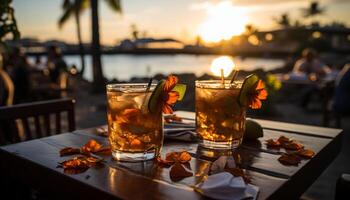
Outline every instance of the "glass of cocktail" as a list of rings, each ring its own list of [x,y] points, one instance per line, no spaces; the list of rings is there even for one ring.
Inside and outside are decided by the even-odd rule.
[[[107,115],[108,123],[109,139],[112,151],[112,155],[114,159],[122,161],[143,161],[152,159],[158,155],[162,146],[163,140],[163,127],[162,114],[161,110],[152,113],[148,108],[148,104],[152,93],[155,88],[156,84],[149,85],[146,83],[141,83],[139,84],[111,84],[107,85]]]
[[[200,138],[200,145],[206,148],[223,149],[230,149],[238,147],[241,143],[245,129],[246,113],[246,108],[240,105],[238,99],[242,85],[242,82],[237,81],[230,83],[230,81],[209,80],[207,81],[196,81],[195,90],[196,127],[196,131]]]

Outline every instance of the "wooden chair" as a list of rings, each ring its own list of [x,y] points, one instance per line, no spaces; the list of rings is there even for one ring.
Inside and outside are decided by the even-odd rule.
[[[48,136],[54,134],[58,134],[63,132],[63,121],[61,115],[62,113],[66,112],[67,116],[65,121],[68,129],[64,131],[75,131],[75,125],[74,108],[75,100],[69,99],[60,99],[58,100],[54,100],[35,102],[31,103],[19,104],[13,106],[5,107],[0,107],[0,137],[6,138],[2,142],[6,141],[6,143],[14,143],[32,139],[37,138]],[[51,121],[51,115],[54,115],[55,121]],[[53,130],[53,125],[56,127]]]
[[[7,72],[2,69],[1,70],[1,65],[0,68],[0,79],[3,83],[4,84],[3,86],[7,94],[6,100],[3,101],[5,102],[0,102],[0,105],[5,105],[9,106],[13,104],[14,94],[14,86],[13,82]]]

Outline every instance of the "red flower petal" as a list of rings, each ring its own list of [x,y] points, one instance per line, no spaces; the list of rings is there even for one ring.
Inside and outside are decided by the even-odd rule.
[[[170,91],[167,96],[167,98],[166,102],[168,105],[172,105],[176,103],[179,97],[179,93],[175,91]]]
[[[168,76],[163,89],[166,92],[170,92],[175,86],[178,82],[178,78],[177,77],[173,75],[170,75]]]

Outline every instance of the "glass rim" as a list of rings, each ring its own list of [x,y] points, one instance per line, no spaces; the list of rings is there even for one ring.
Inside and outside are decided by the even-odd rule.
[[[108,92],[108,90],[113,90],[122,91],[124,89],[142,89],[147,88],[148,84],[149,83],[113,83],[109,84],[106,84],[106,88]],[[150,89],[151,90],[153,90],[156,86],[157,85],[156,83],[152,83]]]
[[[222,81],[220,80],[196,80],[195,83],[195,87],[198,88],[205,88],[226,89],[240,89],[243,83],[243,81],[241,80],[235,80],[232,84],[231,82],[230,84],[231,80],[225,80],[224,85],[226,87],[222,87]]]

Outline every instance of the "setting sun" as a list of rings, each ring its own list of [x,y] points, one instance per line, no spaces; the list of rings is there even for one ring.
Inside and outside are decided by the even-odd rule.
[[[220,56],[212,61],[210,70],[211,70],[212,73],[217,76],[221,76],[221,70],[225,71],[224,72],[224,76],[226,77],[229,76],[232,70],[234,69],[235,65],[232,59],[228,56]]]
[[[245,16],[243,8],[236,7],[229,1],[225,1],[216,5],[210,6],[207,11],[207,19],[199,27],[198,32],[204,41],[209,42],[217,42],[224,39],[230,39],[233,35],[238,35],[244,32],[245,26],[247,23],[247,17]]]

